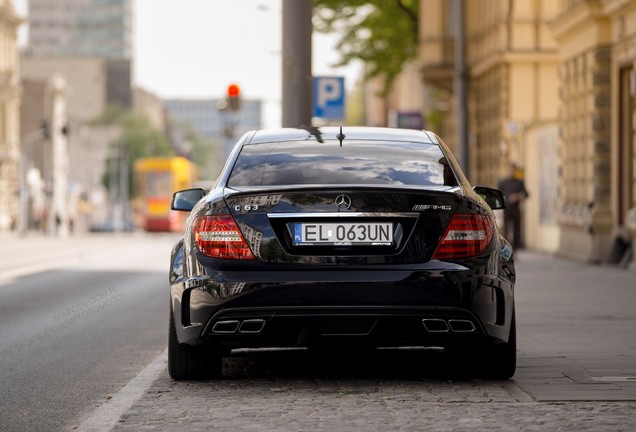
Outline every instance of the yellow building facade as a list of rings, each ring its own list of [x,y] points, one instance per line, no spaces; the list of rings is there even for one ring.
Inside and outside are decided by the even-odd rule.
[[[465,0],[464,30],[468,73],[470,132],[470,178],[473,183],[495,186],[510,161],[522,164],[530,197],[524,205],[524,234],[526,246],[588,262],[630,263],[626,245],[636,239],[636,120],[634,116],[636,89],[636,0]],[[455,1],[439,0],[421,0],[420,29],[421,79],[439,90],[447,102],[440,131],[453,147],[457,147],[454,119],[455,31],[452,18]]]
[[[0,231],[7,230],[15,226],[17,221],[19,206],[19,177],[20,169],[19,128],[20,94],[17,42],[17,28],[23,21],[17,16],[11,0],[0,0]]]
[[[621,259],[617,252],[617,239],[621,239],[636,234],[636,210],[634,116],[634,97],[636,93],[636,80],[634,65],[636,58],[636,1],[618,0],[561,1],[559,13],[551,26],[559,46],[559,62],[561,122],[560,150],[562,172],[561,181],[561,251],[567,255],[589,261],[600,262]]]
[[[471,183],[496,187],[500,179],[506,175],[511,162],[521,165],[524,169],[526,186],[531,196],[524,204],[524,242],[527,247],[552,252],[559,248],[560,228],[558,222],[558,89],[558,48],[549,23],[557,15],[559,4],[551,0],[512,1],[508,0],[465,0],[464,26],[469,102],[469,158]],[[455,28],[453,18],[455,1],[441,0],[420,0],[420,58],[422,80],[436,87],[446,102],[447,111],[443,112],[440,133],[457,154],[456,125],[454,111],[456,101],[453,90],[453,81],[455,77]]]

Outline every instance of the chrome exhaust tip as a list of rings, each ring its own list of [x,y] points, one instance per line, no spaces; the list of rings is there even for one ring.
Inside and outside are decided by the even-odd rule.
[[[448,324],[451,330],[456,333],[468,333],[475,332],[476,328],[473,322],[469,320],[453,319],[448,320]]]
[[[238,328],[239,333],[246,334],[255,334],[260,333],[263,329],[266,323],[265,319],[249,319],[243,321],[240,325],[239,330]]]
[[[422,319],[422,323],[426,330],[430,333],[445,333],[449,331],[449,327],[445,320],[441,319]]]
[[[225,321],[217,321],[212,328],[212,333],[224,334],[228,334],[235,333],[239,328],[239,321],[235,320],[229,320]]]

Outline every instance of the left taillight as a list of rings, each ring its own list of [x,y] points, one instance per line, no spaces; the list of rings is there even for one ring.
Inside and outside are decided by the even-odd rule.
[[[490,244],[494,231],[493,225],[489,217],[483,215],[471,214],[455,214],[452,218],[432,258],[435,259],[445,259],[464,258],[476,256],[482,254]]]
[[[243,237],[233,217],[228,214],[198,217],[194,223],[194,231],[193,231],[195,243],[201,252],[206,255],[214,258],[235,259],[242,259],[244,260],[255,259],[247,243]]]

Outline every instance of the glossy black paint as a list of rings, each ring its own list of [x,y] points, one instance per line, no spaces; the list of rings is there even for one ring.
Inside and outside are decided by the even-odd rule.
[[[298,185],[259,187],[244,186],[231,188],[225,186],[243,146],[267,142],[306,141],[309,146],[317,140],[334,140],[336,128],[315,129],[290,129],[273,132],[251,132],[242,137],[232,153],[214,188],[193,207],[183,238],[172,249],[170,274],[171,302],[179,342],[192,345],[205,344],[228,348],[263,346],[301,346],[341,342],[380,346],[421,345],[449,346],[459,344],[508,343],[514,308],[515,266],[510,246],[496,231],[486,251],[480,256],[458,260],[437,260],[432,257],[454,213],[485,214],[494,221],[492,209],[480,195],[486,193],[489,203],[496,207],[498,195],[483,188],[475,192],[463,175],[450,152],[439,138],[428,132],[366,128],[344,128],[347,139],[407,140],[439,145],[456,180],[456,186],[403,187],[378,185]],[[349,247],[345,246],[295,246],[291,240],[290,223],[319,221],[326,218],[333,220],[393,221],[395,242],[392,246]],[[229,213],[233,216],[254,255],[254,260],[216,259],[203,255],[194,244],[191,222],[198,216]],[[467,320],[475,324],[474,332],[429,333],[422,324],[422,319]],[[257,332],[213,332],[216,323],[253,323],[265,322],[263,329]],[[351,197],[351,206],[343,211],[335,205],[335,199],[340,193]]]

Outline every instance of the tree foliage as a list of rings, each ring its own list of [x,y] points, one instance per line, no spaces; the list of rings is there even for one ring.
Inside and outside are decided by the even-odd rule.
[[[111,147],[123,147],[131,160],[151,156],[170,156],[174,155],[174,151],[168,138],[165,133],[156,129],[145,116],[138,115],[130,111],[115,107],[110,107],[92,124],[97,124],[115,126],[119,126],[122,131],[118,139],[111,143]]]
[[[184,138],[188,145],[188,152],[185,156],[189,158],[201,168],[200,175],[202,180],[211,180],[216,178],[219,173],[224,161],[220,157],[221,150],[220,147],[221,144],[219,140],[211,140],[203,137],[192,127],[188,125],[184,125],[185,130],[185,134]]]
[[[132,167],[136,159],[152,156],[173,156],[175,153],[167,136],[153,126],[147,118],[126,110],[116,107],[110,107],[99,117],[90,123],[94,125],[117,126],[121,129],[121,133],[117,139],[110,143],[113,154],[126,158],[129,169],[128,173],[132,173]],[[108,164],[105,170],[104,184],[108,189],[110,172]],[[129,190],[132,191],[132,176],[129,176]],[[109,159],[104,162],[109,164]]]
[[[388,94],[395,79],[401,71],[404,64],[417,56],[418,28],[419,0],[314,0],[314,29],[319,32],[327,33],[336,32],[342,35],[336,47],[340,54],[340,60],[335,66],[348,65],[352,60],[361,59],[367,67],[366,78],[381,77],[384,83],[383,94]]]

